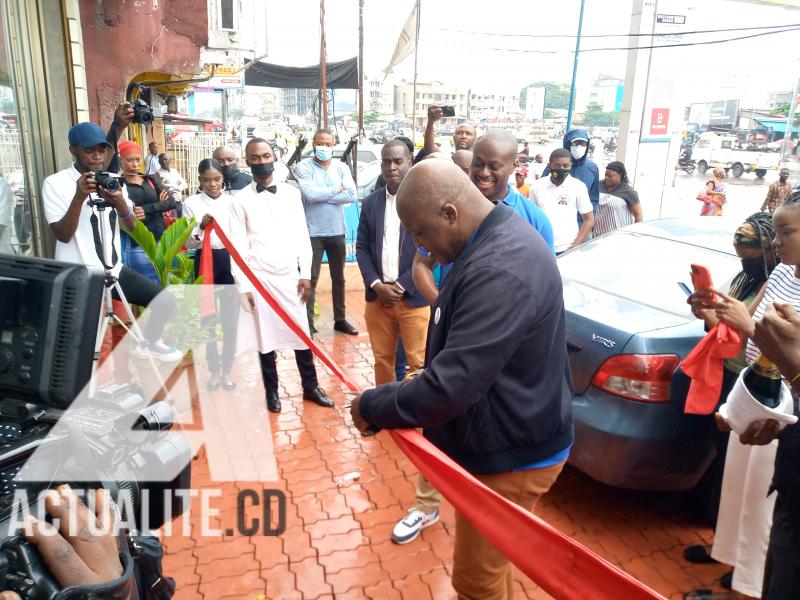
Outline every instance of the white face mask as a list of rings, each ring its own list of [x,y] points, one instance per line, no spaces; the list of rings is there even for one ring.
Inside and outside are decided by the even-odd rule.
[[[578,145],[573,145],[570,147],[570,151],[573,158],[577,160],[582,158],[587,152],[587,147]]]

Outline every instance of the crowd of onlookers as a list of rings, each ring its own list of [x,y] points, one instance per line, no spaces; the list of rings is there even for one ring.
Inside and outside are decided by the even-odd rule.
[[[410,139],[399,137],[382,145],[380,182],[361,204],[355,254],[365,287],[365,321],[374,358],[375,385],[383,392],[353,404],[353,419],[366,436],[376,432],[369,422],[398,424],[437,422],[434,413],[408,413],[377,401],[397,380],[414,381],[419,373],[428,372],[417,386],[436,396],[461,377],[470,382],[501,347],[482,354],[480,344],[503,335],[516,336],[511,317],[495,324],[451,320],[459,302],[478,314],[494,301],[515,315],[515,306],[532,318],[557,298],[547,322],[554,326],[550,342],[563,333],[563,301],[541,287],[527,297],[513,284],[499,289],[503,281],[534,285],[512,257],[490,277],[477,265],[474,278],[489,277],[482,285],[493,292],[473,290],[463,272],[477,255],[488,265],[504,245],[485,231],[509,232],[509,247],[536,258],[543,282],[558,279],[554,258],[593,238],[643,219],[641,204],[622,162],[609,162],[603,176],[589,154],[590,136],[584,128],[571,129],[545,162],[541,154],[526,162],[513,133],[493,128],[479,137],[474,126],[464,122],[455,129],[452,154],[444,153],[434,142],[434,125],[442,116],[441,107],[431,106],[422,149],[417,152]],[[196,276],[205,251],[210,250],[214,284],[227,284],[217,292],[223,344],[207,343],[208,390],[236,388],[231,371],[238,342],[250,335],[257,346],[268,411],[281,412],[276,351],[293,349],[305,400],[330,409],[334,404],[318,383],[312,352],[256,291],[258,281],[306,335],[317,333],[314,295],[325,255],[332,280],[333,330],[344,335],[358,335],[346,316],[344,267],[346,232],[343,207],[356,201],[356,187],[347,164],[333,158],[335,135],[320,128],[312,139],[313,154],[293,167],[293,184],[277,180],[275,149],[263,138],[251,138],[242,150],[250,175],[239,169],[240,151],[222,146],[197,165],[199,192],[185,199],[186,178],[170,166],[169,156],[150,143],[146,157],[138,145],[118,138],[132,118],[131,110],[121,105],[108,133],[88,122],[74,126],[68,136],[74,164],[44,181],[44,208],[57,239],[56,258],[105,268],[132,302],[146,307],[160,290],[160,282],[151,262],[131,234],[138,220],[159,240],[172,219],[182,214],[196,223],[186,245],[194,252]],[[797,550],[800,479],[796,474],[797,427],[785,429],[777,445],[778,428],[767,422],[740,439],[720,432],[719,454],[728,453],[715,549],[692,548],[686,559],[735,564],[731,585],[737,593],[757,598],[765,581],[764,598],[800,597]],[[741,370],[761,352],[773,359],[796,392],[800,379],[797,339],[800,303],[800,193],[792,194],[785,169],[771,186],[762,208],[737,229],[733,245],[743,265],[726,294],[695,293],[689,298],[694,314],[711,328],[721,321],[740,331],[747,341],[739,356],[726,362],[721,403]],[[520,434],[495,432],[499,440],[472,439],[468,426],[462,437],[475,445],[533,443],[514,459],[505,453],[492,464],[476,461],[476,473],[504,476],[524,471],[543,477],[525,505],[529,510],[557,476],[571,449],[570,419],[556,407],[572,400],[550,378],[543,393],[562,417]],[[465,589],[500,589],[507,573],[502,556],[457,532],[454,583]],[[438,520],[441,495],[420,475],[415,504],[396,524],[390,536],[399,544],[409,543]],[[168,362],[181,356],[161,340],[168,313],[150,321],[136,351]],[[513,379],[539,389],[527,370],[499,363],[490,384],[499,396],[516,394]],[[724,171],[716,170],[701,194],[704,215],[721,214],[725,201]],[[93,175],[115,160],[126,185],[117,192],[98,186]],[[252,272],[252,278],[236,265],[215,228],[225,232]],[[85,201],[99,196],[113,209],[111,218],[97,219],[96,206]],[[439,370],[450,369],[444,381],[430,374],[432,344],[440,357]],[[567,361],[561,346],[541,355],[541,361]],[[445,350],[460,342],[463,361]],[[461,433],[446,432],[440,441],[445,446]],[[524,320],[525,334],[533,336],[540,335]],[[521,455],[531,459],[507,471]],[[517,398],[502,410],[518,411]],[[107,249],[97,243],[101,236],[111,241]],[[686,597],[707,598],[704,589]],[[544,304],[528,307],[531,295]],[[538,435],[556,436],[544,444]],[[470,356],[478,361],[465,372]]]

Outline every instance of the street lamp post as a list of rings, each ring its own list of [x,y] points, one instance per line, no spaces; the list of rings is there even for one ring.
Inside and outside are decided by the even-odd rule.
[[[576,79],[579,55],[582,30],[582,26],[584,13],[585,0],[581,0],[577,37],[576,38],[576,44],[570,92],[570,98],[567,119],[566,130],[569,131],[571,127],[572,117],[575,100],[575,91]]]

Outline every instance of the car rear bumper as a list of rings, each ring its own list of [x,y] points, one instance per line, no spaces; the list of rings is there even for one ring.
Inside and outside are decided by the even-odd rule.
[[[570,463],[597,481],[616,487],[645,490],[680,491],[691,489],[697,484],[715,455],[713,435],[714,427],[713,417],[682,414],[682,408],[671,404],[651,404],[632,401],[607,394],[590,386],[584,394],[573,398],[575,443],[570,453]]]

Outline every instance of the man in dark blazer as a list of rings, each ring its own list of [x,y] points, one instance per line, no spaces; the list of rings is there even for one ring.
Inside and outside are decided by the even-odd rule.
[[[406,233],[397,214],[395,197],[402,181],[411,166],[411,156],[403,141],[392,140],[383,146],[381,153],[381,172],[387,186],[378,189],[364,200],[360,217],[356,248],[357,260],[364,280],[366,301],[365,319],[374,356],[376,385],[395,380],[395,361],[398,336],[402,338],[411,372],[423,368],[427,328],[430,312],[427,302],[417,291],[412,279],[412,265],[416,249],[411,236]]]

